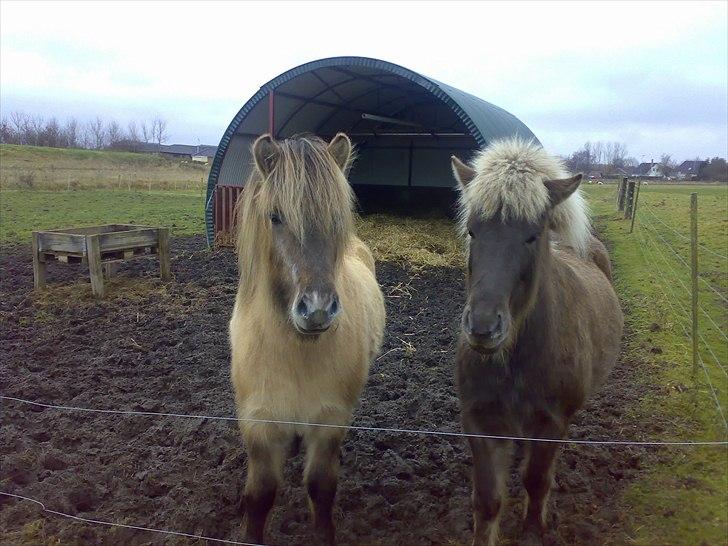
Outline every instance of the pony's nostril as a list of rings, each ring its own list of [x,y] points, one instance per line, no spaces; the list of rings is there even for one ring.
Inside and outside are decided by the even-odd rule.
[[[337,314],[339,310],[339,301],[337,296],[332,297],[332,302],[330,306],[329,313],[332,316]]]
[[[296,307],[296,311],[299,315],[303,317],[307,317],[308,315],[308,308],[303,298],[301,298],[298,303]]]

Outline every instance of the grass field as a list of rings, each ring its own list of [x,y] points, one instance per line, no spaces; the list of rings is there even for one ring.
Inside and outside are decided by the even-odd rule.
[[[629,224],[614,209],[615,188],[608,186],[587,187],[598,230],[611,245],[611,256],[614,263],[616,288],[626,309],[626,345],[629,359],[643,367],[641,375],[645,393],[641,406],[633,410],[654,419],[663,439],[726,439],[727,430],[718,406],[728,410],[728,346],[726,342],[726,305],[728,264],[726,248],[728,224],[728,195],[726,186],[651,186],[641,188],[634,234],[628,234]],[[634,515],[635,544],[725,544],[728,537],[728,459],[725,448],[675,448],[662,454],[657,464],[627,489],[624,506]],[[695,190],[699,197],[699,240],[705,247],[700,250],[700,304],[706,315],[701,312],[700,329],[701,334],[700,353],[702,364],[694,377],[692,369],[691,343],[683,328],[690,332],[689,298],[690,274],[683,261],[690,263],[689,244],[684,238],[689,232],[689,194]]]
[[[614,209],[614,186],[585,186],[599,232],[608,243],[615,268],[615,284],[626,311],[626,361],[640,367],[644,396],[639,406],[632,409],[642,422],[654,422],[652,429],[615,431],[615,436],[641,440],[713,440],[726,438],[727,431],[717,406],[728,409],[728,352],[726,320],[728,287],[728,187],[724,186],[643,186],[634,233],[628,234],[629,224]],[[624,495],[624,510],[631,515],[635,544],[725,544],[728,537],[728,461],[726,448],[660,448],[653,467],[629,485]],[[0,240],[3,244],[28,243],[31,229],[112,222],[132,222],[172,226],[174,236],[203,232],[202,198],[198,192],[105,190],[59,192],[21,190],[1,192]],[[404,261],[417,266],[462,265],[461,244],[454,236],[450,220],[412,219],[377,215],[361,219],[358,230],[380,259]],[[688,291],[690,278],[684,262],[689,263],[689,195],[693,190],[699,193],[700,272],[701,338],[698,374],[693,376],[690,340],[682,329],[690,324]]]
[[[200,192],[174,191],[81,190],[68,192],[23,190],[0,191],[0,243],[5,244],[29,243],[32,230],[37,230],[109,223],[131,223],[170,226],[174,235],[189,235],[204,232],[203,198]]]
[[[0,148],[0,189],[21,189],[58,190],[99,188],[132,190],[137,189],[155,190],[168,189],[198,190],[206,184],[210,166],[156,155],[115,151],[101,151],[78,149],[66,149],[2,144]]]

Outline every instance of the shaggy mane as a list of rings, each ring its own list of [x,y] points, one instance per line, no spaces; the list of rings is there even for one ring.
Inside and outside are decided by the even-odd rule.
[[[461,184],[460,209],[460,227],[462,233],[467,233],[466,223],[469,215],[475,213],[487,219],[500,215],[503,221],[518,219],[534,222],[538,221],[550,206],[550,199],[544,181],[548,180],[568,178],[567,170],[560,160],[548,154],[543,148],[532,141],[516,138],[495,141],[477,154],[471,164],[477,175],[463,188]],[[578,188],[570,197],[555,207],[551,213],[550,228],[559,235],[560,244],[572,247],[579,254],[585,256],[591,231],[587,205]]]
[[[278,141],[278,156],[274,167],[266,178],[254,167],[236,206],[237,232],[237,246],[240,274],[241,293],[245,296],[250,295],[261,272],[266,267],[270,255],[271,231],[270,215],[275,213],[280,215],[302,244],[307,228],[313,225],[324,232],[325,236],[335,241],[338,256],[342,256],[353,231],[354,218],[353,207],[354,199],[352,190],[344,174],[328,151],[327,142],[311,134]]]

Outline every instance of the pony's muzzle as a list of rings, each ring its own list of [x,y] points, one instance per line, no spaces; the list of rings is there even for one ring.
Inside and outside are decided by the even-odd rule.
[[[502,311],[496,309],[486,312],[473,312],[469,304],[463,312],[462,327],[469,345],[474,349],[480,352],[491,353],[497,351],[506,339],[508,331],[508,322]]]
[[[314,335],[319,334],[327,330],[331,325],[338,314],[340,313],[341,307],[338,296],[335,292],[324,293],[317,291],[305,292],[298,299],[296,304],[293,309],[292,316],[295,327],[301,334]]]

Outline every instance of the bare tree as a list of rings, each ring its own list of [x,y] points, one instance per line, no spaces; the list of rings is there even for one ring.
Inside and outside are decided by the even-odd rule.
[[[38,144],[42,146],[55,147],[59,147],[63,145],[62,138],[62,132],[60,124],[55,117],[53,117],[45,123],[38,133]]]
[[[585,172],[598,168],[608,173],[612,173],[618,169],[627,165],[627,149],[625,144],[616,142],[606,142],[598,141],[593,143],[588,141],[583,147],[570,155],[565,161],[570,170],[574,172],[580,171]]]
[[[10,114],[10,124],[14,134],[15,134],[16,144],[27,144],[24,141],[24,133],[26,125],[27,116],[21,112],[15,111]]]
[[[725,159],[719,157],[715,157],[709,160],[708,164],[704,166],[698,174],[700,179],[724,182],[728,181],[728,166]]]
[[[121,142],[124,138],[120,125],[114,119],[107,124],[106,131],[106,145],[113,148]]]
[[[137,128],[135,121],[131,120],[128,124],[127,129],[127,138],[132,142],[136,143],[140,141],[139,131]]]
[[[155,117],[152,123],[152,134],[153,140],[157,145],[159,150],[161,148],[161,144],[165,143],[168,139],[167,130],[167,121],[159,117]]]
[[[4,115],[1,121],[0,119],[0,144],[13,144],[14,134],[10,123]]]
[[[75,118],[70,118],[66,120],[66,121],[62,132],[66,147],[72,148],[76,148],[80,146],[80,138],[78,122]]]
[[[102,149],[108,147],[133,151],[137,151],[139,142],[153,142],[159,147],[168,140],[167,121],[158,116],[151,121],[140,122],[130,121],[125,131],[116,120],[106,121],[98,116],[85,123],[80,123],[72,117],[61,122],[55,117],[45,120],[40,116],[32,116],[20,111],[14,111],[0,121],[0,143],[60,147],[82,147],[92,149]]]
[[[662,154],[660,160],[659,164],[661,168],[663,176],[669,176],[673,174],[677,165],[675,161],[671,157],[669,154]]]
[[[614,172],[616,170],[626,166],[627,152],[626,144],[615,142],[610,142],[605,145],[605,153],[604,162],[610,172]]]
[[[600,141],[593,143],[592,148],[592,160],[593,164],[597,165],[601,165],[605,163],[604,158],[604,143]]]
[[[152,135],[152,131],[150,127],[148,127],[146,122],[142,121],[140,125],[141,133],[142,138],[145,143],[149,143],[153,138]]]
[[[106,132],[103,121],[98,115],[95,119],[87,124],[87,132],[90,142],[89,141],[90,147],[97,149],[102,149],[106,142]]]

